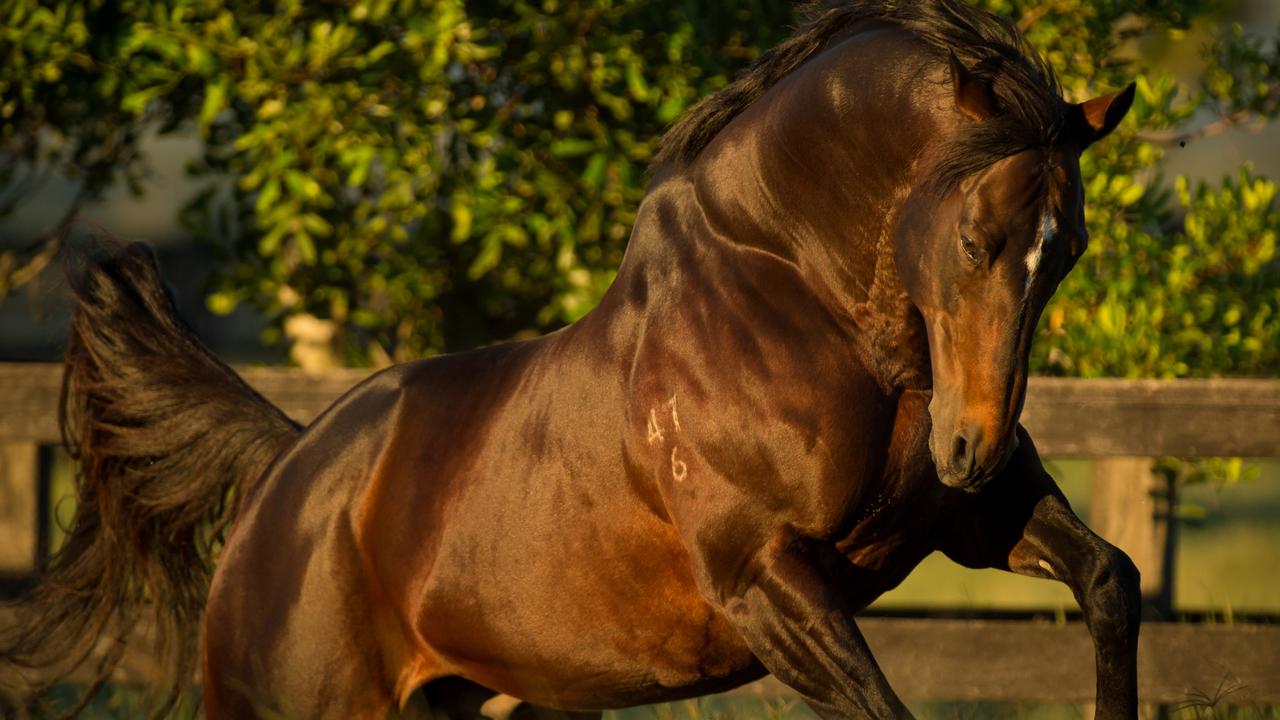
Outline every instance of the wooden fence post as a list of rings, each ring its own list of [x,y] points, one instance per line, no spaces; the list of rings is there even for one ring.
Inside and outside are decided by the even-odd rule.
[[[1176,523],[1173,519],[1173,511],[1176,505],[1176,482],[1151,470],[1153,459],[1146,457],[1116,457],[1093,460],[1089,509],[1089,523],[1095,532],[1127,553],[1137,566],[1142,575],[1141,588],[1144,600],[1161,618],[1172,617],[1174,563],[1176,548]]]
[[[27,575],[35,569],[39,550],[40,509],[39,504],[39,447],[35,442],[25,441],[0,441],[0,576],[14,577]]]

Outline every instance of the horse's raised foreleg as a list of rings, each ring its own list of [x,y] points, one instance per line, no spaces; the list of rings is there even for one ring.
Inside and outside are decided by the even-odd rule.
[[[1044,469],[1025,430],[1018,427],[1020,446],[1006,470],[978,493],[966,497],[960,504],[966,508],[952,517],[941,549],[954,560],[969,567],[995,567],[1024,575],[1060,580],[1071,588],[1081,608],[1095,645],[1097,674],[1097,718],[1104,719],[1137,718],[1137,643],[1140,619],[1139,573],[1127,555],[1092,532],[1072,511],[1055,482]]]
[[[755,578],[723,602],[723,609],[759,660],[778,678],[799,692],[819,715],[825,718],[891,718],[910,717],[910,712],[893,692],[841,598],[840,573],[848,569],[848,561],[833,548],[787,536],[779,536],[755,557]]]

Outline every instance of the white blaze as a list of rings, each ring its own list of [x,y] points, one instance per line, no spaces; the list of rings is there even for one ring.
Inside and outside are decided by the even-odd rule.
[[[1051,242],[1056,231],[1056,223],[1050,211],[1046,208],[1042,215],[1040,227],[1035,243],[1025,258],[1027,272],[1025,287],[1029,291],[1041,260],[1044,246]]]

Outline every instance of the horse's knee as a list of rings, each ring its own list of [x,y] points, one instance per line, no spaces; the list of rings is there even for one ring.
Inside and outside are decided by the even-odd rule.
[[[1092,582],[1095,590],[1126,599],[1140,598],[1140,572],[1129,556],[1120,549],[1108,544],[1099,554]]]
[[[1125,552],[1103,541],[1093,556],[1082,592],[1086,613],[1092,625],[1106,625],[1121,633],[1135,633],[1141,614],[1140,571]]]

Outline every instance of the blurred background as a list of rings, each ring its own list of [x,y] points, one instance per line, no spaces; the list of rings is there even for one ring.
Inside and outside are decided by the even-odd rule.
[[[234,362],[327,368],[371,367],[543,333],[583,316],[607,289],[622,255],[658,138],[668,122],[790,32],[798,20],[791,3],[776,0],[542,0],[349,0],[338,2],[203,0],[0,0],[0,361],[57,361],[64,341],[68,307],[55,258],[61,239],[103,232],[152,243],[192,325],[220,356]],[[1144,378],[1280,377],[1280,220],[1274,180],[1280,172],[1280,2],[1273,0],[980,0],[1019,25],[1059,72],[1067,99],[1077,101],[1138,82],[1137,101],[1120,131],[1083,156],[1091,246],[1044,314],[1033,353],[1033,371],[1041,375]],[[1178,526],[1172,606],[1201,619],[1280,616],[1280,464],[1228,458],[1185,463],[1165,457],[1154,464],[1155,475],[1179,490],[1171,521]],[[934,556],[875,609],[967,608],[1065,614],[1076,604],[1063,585],[960,568]],[[742,709],[695,703],[631,711],[617,717],[806,716],[790,704]],[[1081,716],[1090,708],[941,704],[921,709],[935,715]],[[1090,462],[1050,460],[1080,514],[1089,513]],[[47,512],[68,516],[66,467],[54,480]],[[107,697],[90,712],[128,717],[128,694]],[[1274,718],[1276,707],[1254,707],[1249,712]]]

